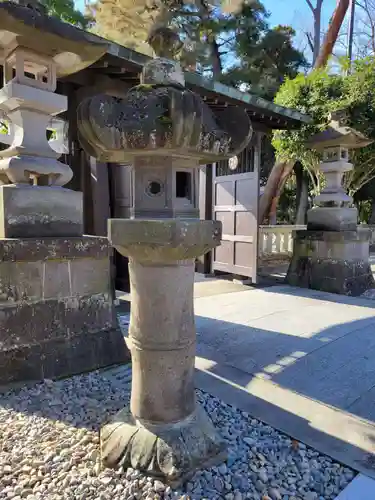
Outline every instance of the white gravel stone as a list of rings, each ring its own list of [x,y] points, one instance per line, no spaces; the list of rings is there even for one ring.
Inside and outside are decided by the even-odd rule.
[[[274,500],[333,500],[355,475],[352,471],[300,443],[297,450],[290,438],[215,398],[198,390],[197,399],[206,409],[216,427],[228,444],[229,456],[227,463],[211,469],[197,472],[183,488],[175,490],[159,481],[147,478],[137,470],[129,469],[125,471],[101,470],[99,459],[99,444],[98,431],[102,423],[129,402],[131,374],[129,365],[115,369],[87,374],[56,382],[50,381],[0,394],[0,500],[136,500],[140,499],[231,500],[261,500],[267,498]]]

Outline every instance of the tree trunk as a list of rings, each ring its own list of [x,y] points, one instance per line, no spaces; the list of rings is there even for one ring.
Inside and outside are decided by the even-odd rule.
[[[273,198],[276,196],[277,188],[285,166],[288,162],[277,161],[277,159],[273,167],[268,178],[264,191],[260,199],[259,206],[259,222],[260,224],[264,223],[264,219],[268,216],[268,212],[271,206]]]
[[[305,225],[307,221],[307,213],[309,201],[309,176],[300,163],[297,163],[295,167],[296,181],[296,212],[295,225]]]
[[[350,0],[339,0],[336,8],[333,14],[332,19],[325,36],[320,51],[319,55],[314,65],[314,69],[324,67],[327,63],[330,56],[331,55],[344,19],[350,4]]]
[[[223,69],[220,55],[219,46],[215,38],[215,36],[208,32],[206,35],[206,40],[210,47],[210,53],[212,68],[212,74],[214,79],[218,79],[222,74]],[[201,12],[201,17],[202,21],[206,21],[210,19],[211,11],[209,5],[203,0],[201,0],[198,5]]]
[[[337,7],[334,12],[330,25],[326,34],[318,56],[314,65],[314,69],[324,67],[327,63],[329,57],[332,53],[333,47],[336,41],[346,13],[349,6],[350,0],[339,0]],[[272,169],[271,173],[267,182],[264,193],[261,197],[259,211],[259,221],[262,221],[267,215],[270,208],[273,203],[273,198],[277,196],[277,192],[281,192],[283,186],[285,182],[283,179],[287,171],[292,172],[287,166],[290,162],[277,162]]]
[[[323,0],[317,0],[316,6],[313,10],[314,22],[314,28],[313,51],[313,63],[314,65],[319,55],[320,47],[321,25],[321,12],[322,8]]]
[[[266,217],[275,220],[275,216],[279,199],[286,181],[294,166],[294,160],[289,162],[277,162],[274,166],[269,177],[263,194],[260,200],[259,209],[259,220],[261,224]]]
[[[216,79],[220,77],[222,73],[222,67],[219,49],[219,47],[214,37],[210,42],[211,48],[212,66],[212,70],[213,78]]]

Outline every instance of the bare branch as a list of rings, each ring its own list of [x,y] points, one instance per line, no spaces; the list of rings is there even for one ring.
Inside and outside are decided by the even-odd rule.
[[[312,37],[311,33],[307,32],[305,32],[305,34],[309,47],[312,52],[314,52],[314,46]]]
[[[313,13],[314,13],[315,9],[311,1],[312,0],[306,0],[306,2]]]

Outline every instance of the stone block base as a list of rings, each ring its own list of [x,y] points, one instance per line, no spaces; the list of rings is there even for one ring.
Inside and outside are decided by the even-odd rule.
[[[81,236],[83,231],[83,193],[59,187],[32,186],[24,185],[0,185],[0,211],[1,215],[0,238],[61,237],[72,237]]]
[[[127,407],[116,415],[112,422],[103,427],[100,434],[101,458],[104,466],[113,468],[119,466],[126,468],[131,467],[142,471],[147,474],[161,479],[173,487],[177,487],[191,477],[197,470],[214,466],[226,460],[227,456],[226,445],[217,433],[203,408],[197,406],[195,412],[183,421],[172,424],[159,425],[141,422],[135,419]]]
[[[375,286],[374,280],[369,261],[369,246],[370,232],[365,230],[336,232],[322,231],[295,231],[294,236],[294,243],[293,254],[286,278],[288,285],[346,295],[359,296],[368,289]]]
[[[20,346],[10,349],[0,350],[0,385],[22,381],[39,381],[45,379],[52,379],[61,378],[91,371],[103,367],[123,362],[128,360],[124,351],[123,339],[120,330],[112,329],[87,334],[77,335],[72,338],[62,338],[46,341],[42,343]]]
[[[313,231],[356,231],[357,226],[358,212],[356,208],[346,207],[314,207],[307,212],[307,229]]]
[[[130,360],[121,332],[117,327],[110,285],[110,248],[106,238],[84,236],[75,238],[0,239],[0,384],[22,381],[63,377]]]

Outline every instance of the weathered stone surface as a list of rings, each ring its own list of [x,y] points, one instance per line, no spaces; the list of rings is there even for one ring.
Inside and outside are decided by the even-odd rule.
[[[199,164],[225,159],[246,147],[253,129],[245,111],[234,107],[215,114],[198,95],[184,89],[184,77],[178,63],[157,58],[144,66],[140,85],[130,90],[125,99],[120,100],[105,96],[91,97],[78,107],[78,124],[82,145],[88,154],[107,161],[132,163],[132,205],[129,211],[132,219],[113,219],[109,221],[109,240],[120,254],[129,258],[132,307],[128,342],[132,355],[133,376],[130,409],[125,409],[110,423],[101,429],[101,456],[103,464],[110,467],[131,466],[173,484],[179,483],[201,468],[220,462],[226,455],[224,446],[204,412],[196,405],[194,388],[195,332],[193,304],[194,259],[220,244],[221,222],[198,220],[197,185],[194,174]],[[149,39],[157,54],[164,57],[172,55],[179,44],[179,38],[169,28],[156,26]]]
[[[85,236],[80,237],[64,238],[52,237],[48,238],[46,237],[22,239],[0,239],[0,262],[21,262],[54,261],[59,255],[66,260],[72,260],[86,258],[100,259],[109,257],[112,253],[112,248],[108,245],[108,241],[106,237],[89,236]]]
[[[176,487],[191,477],[197,469],[206,468],[219,464],[227,458],[226,445],[219,437],[205,411],[198,404],[193,413],[183,420],[176,423],[158,425],[137,421],[127,408],[119,412],[112,421],[101,429],[100,439],[103,464],[110,467],[119,464],[125,468],[132,467],[143,471],[155,477],[160,477],[171,486]]]
[[[158,84],[166,86],[177,85],[184,87],[185,85],[185,81],[183,72],[178,62],[174,61],[170,58],[156,58],[146,64],[141,76],[141,84],[148,85],[153,85]]]
[[[166,423],[175,422],[188,417],[194,410],[195,403],[194,390],[195,329],[193,309],[194,260],[166,263],[159,265],[153,262],[147,265],[132,259],[129,266],[131,287],[133,292],[129,336],[129,346],[132,353],[133,371],[133,387],[131,403],[131,411],[136,418],[156,423]]]
[[[202,409],[196,407],[194,391],[195,328],[193,307],[194,257],[218,245],[220,241],[221,228],[219,223],[212,221],[186,220],[140,220],[112,219],[109,223],[109,240],[123,255],[130,256],[129,266],[132,295],[131,318],[128,343],[132,353],[133,377],[130,409],[123,410],[112,423],[104,426],[101,432],[101,454],[104,465],[112,467],[120,464],[137,468],[173,484],[178,484],[193,474],[195,470],[219,463],[226,458],[225,447]]]
[[[375,284],[369,261],[369,239],[371,234],[367,231],[343,231],[339,232],[317,231],[299,231],[295,233],[293,256],[287,274],[287,281],[289,285],[320,290],[340,294],[357,296],[362,294],[366,289],[372,288]]]
[[[240,152],[248,143],[252,134],[252,125],[245,110],[237,107],[225,108],[219,111],[210,109],[198,95],[184,88],[182,83],[171,85],[161,85],[158,79],[153,84],[140,85],[130,90],[124,100],[105,95],[91,97],[82,102],[78,109],[78,124],[82,145],[88,153],[102,161],[119,162],[131,162],[135,156],[154,155],[182,157],[193,159],[204,164],[228,158]],[[151,73],[155,71],[155,61],[151,61],[152,69]],[[146,65],[142,73],[148,73]]]
[[[110,287],[110,266],[108,241],[104,238],[85,237],[69,239],[0,240],[0,383],[69,375],[123,361],[129,358],[122,334],[117,327]]]
[[[115,327],[112,308],[108,295],[98,294],[93,296],[79,297],[68,297],[64,299],[52,299],[29,302],[23,300],[15,304],[8,305],[0,302],[1,317],[0,322],[1,329],[0,348],[10,348],[14,346],[42,342],[49,339],[57,339],[61,337],[91,333]]]
[[[194,369],[196,336],[193,307],[194,259],[202,250],[202,238],[208,248],[215,246],[220,235],[213,235],[212,229],[216,227],[212,221],[188,221],[176,220],[152,221],[111,219],[109,225],[112,229],[110,238],[113,244],[118,243],[123,255],[130,255],[129,267],[132,296],[131,316],[128,343],[132,356],[133,377],[130,409],[124,409],[111,423],[103,427],[101,433],[101,454],[104,465],[112,467],[119,465],[132,466],[173,484],[178,484],[194,473],[197,468],[204,468],[220,462],[226,458],[225,447],[203,410],[196,406],[194,387]],[[182,255],[187,248],[192,254],[189,260],[178,260],[178,255]],[[140,252],[138,242],[143,242],[144,253]],[[151,258],[147,257],[147,249],[151,249]]]
[[[82,332],[74,336],[68,336],[65,331],[63,337],[46,339],[42,342],[25,345],[20,345],[8,349],[0,347],[0,385],[22,381],[38,381],[44,379],[52,379],[64,377],[86,372],[110,365],[124,362],[129,359],[123,337],[118,329],[114,328],[107,330],[100,330],[93,332]]]
[[[110,219],[108,225],[108,236],[111,243],[122,255],[141,261],[154,262],[170,262],[194,258],[207,252],[221,243],[221,223],[217,221],[209,221],[173,219],[162,220],[120,219]]]
[[[1,185],[0,190],[0,238],[25,238],[49,236],[60,237],[81,236],[83,229],[83,197],[82,193],[58,187],[49,187],[22,185]]]
[[[134,190],[128,214],[129,218],[156,219],[179,218],[188,219],[199,219],[199,209],[197,197],[194,191],[197,179],[198,162],[187,159],[175,158],[168,156],[157,156],[153,157],[137,157],[130,168],[132,181],[134,185]],[[182,179],[182,186],[177,197],[177,186]]]
[[[346,207],[324,207],[318,206],[308,210],[308,222],[307,226],[308,230],[325,231],[355,231],[357,226],[358,212],[356,208]]]

